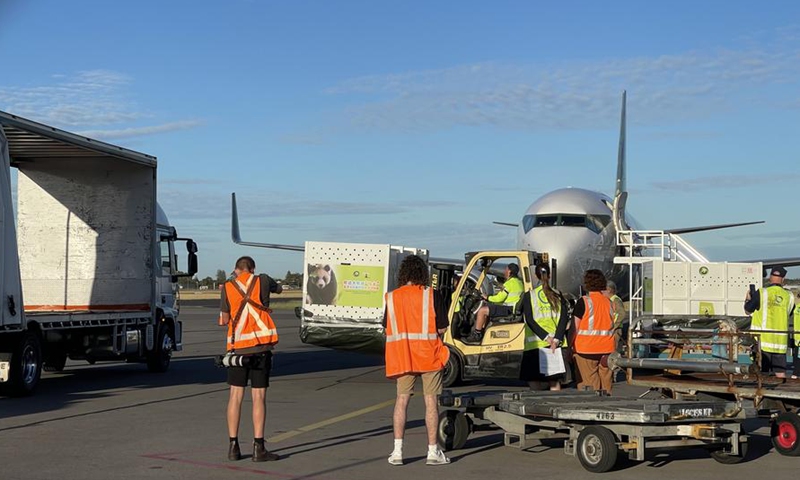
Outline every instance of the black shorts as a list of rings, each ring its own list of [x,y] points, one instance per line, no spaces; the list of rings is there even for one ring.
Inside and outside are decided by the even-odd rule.
[[[509,316],[513,314],[513,308],[511,307],[500,304],[488,304],[489,312],[489,317],[504,317]]]
[[[772,372],[786,372],[787,368],[787,361],[786,354],[773,353],[761,351],[761,370],[763,373]]]
[[[227,367],[227,383],[232,386],[242,387],[246,387],[249,380],[251,388],[267,388],[269,385],[269,377],[272,366],[272,352],[266,352],[252,355],[253,359],[251,365],[247,367]]]

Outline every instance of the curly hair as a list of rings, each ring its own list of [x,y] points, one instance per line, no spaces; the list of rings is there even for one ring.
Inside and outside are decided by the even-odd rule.
[[[605,290],[607,285],[607,281],[605,276],[602,271],[595,269],[590,269],[585,272],[583,280],[584,289],[589,292],[597,292]]]
[[[398,286],[403,286],[409,283],[420,286],[428,286],[429,282],[429,271],[426,262],[420,257],[416,255],[410,255],[403,260],[400,266],[398,276]]]

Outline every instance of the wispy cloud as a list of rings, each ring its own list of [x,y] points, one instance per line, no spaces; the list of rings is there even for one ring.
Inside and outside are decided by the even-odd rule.
[[[44,123],[72,130],[83,128],[83,135],[100,139],[119,139],[143,136],[193,128],[203,123],[195,119],[159,123],[154,125],[134,125],[147,121],[152,122],[155,115],[140,107],[131,97],[132,78],[122,73],[108,70],[89,70],[71,74],[57,73],[50,76],[51,81],[27,85],[8,86],[0,84],[0,109]],[[120,126],[115,128],[102,128],[110,126]]]
[[[701,118],[732,108],[726,100],[732,92],[744,91],[757,96],[757,91],[772,85],[797,82],[800,71],[800,38],[791,30],[773,32],[772,38],[761,42],[760,46],[685,52],[673,55],[525,64],[486,62],[433,70],[365,76],[350,79],[328,88],[325,93],[352,99],[351,105],[343,112],[348,126],[356,130],[428,131],[454,127],[487,125],[510,129],[594,128],[612,126],[619,110],[619,91],[628,88],[635,101],[630,104],[632,121],[645,124],[661,124],[679,119]]]
[[[139,120],[143,115],[124,92],[124,87],[130,83],[131,78],[121,73],[105,70],[90,70],[71,75],[58,74],[53,76],[55,82],[48,84],[17,86],[0,86],[0,104],[4,109],[22,116],[27,116],[46,123],[67,127],[103,125]]]
[[[150,135],[190,129],[204,124],[201,120],[185,120],[183,121],[171,122],[157,125],[153,125],[141,127],[133,127],[118,129],[109,129],[89,130],[77,132],[84,136],[99,139],[120,139]]]
[[[756,185],[781,184],[782,186],[787,182],[792,182],[800,179],[800,174],[776,174],[774,175],[721,175],[709,176],[670,181],[659,181],[651,183],[652,188],[663,191],[680,192],[697,192],[715,189],[751,188]]]

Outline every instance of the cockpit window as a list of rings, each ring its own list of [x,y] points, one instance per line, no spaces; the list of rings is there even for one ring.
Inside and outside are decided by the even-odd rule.
[[[610,224],[611,220],[611,216],[607,215],[591,215],[587,215],[586,227],[598,234]]]
[[[538,227],[557,226],[559,221],[559,215],[554,214],[552,215],[526,215],[523,219],[523,228],[526,234],[533,228]]]
[[[559,223],[560,226],[571,227],[582,227],[586,226],[586,216],[580,215],[561,215],[561,220]]]
[[[535,226],[537,227],[554,226],[558,225],[558,215],[538,215],[536,217]]]
[[[612,221],[610,215],[597,215],[559,214],[547,214],[545,215],[526,215],[523,219],[522,225],[525,233],[527,233],[534,228],[543,227],[561,226],[566,227],[584,227],[589,229],[598,234]]]

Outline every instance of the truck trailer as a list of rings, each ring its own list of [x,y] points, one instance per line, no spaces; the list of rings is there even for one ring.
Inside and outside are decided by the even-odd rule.
[[[182,349],[182,330],[179,318],[178,277],[195,275],[197,268],[197,246],[193,240],[179,237],[156,201],[157,158],[44,125],[0,111],[0,226],[3,240],[0,263],[0,394],[31,395],[38,385],[42,371],[61,371],[68,358],[90,362],[117,360],[146,363],[150,371],[163,372],[168,369],[172,352]],[[185,269],[179,270],[176,249],[181,243],[186,247]],[[16,171],[16,192],[12,191],[12,166]]]

